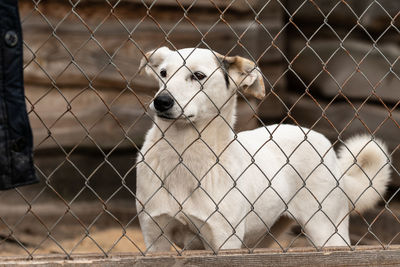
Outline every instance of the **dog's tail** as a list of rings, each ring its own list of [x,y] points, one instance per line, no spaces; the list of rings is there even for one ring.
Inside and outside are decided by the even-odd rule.
[[[386,190],[390,177],[391,169],[389,163],[391,159],[386,146],[381,140],[372,140],[370,136],[363,135],[361,136],[356,136],[346,141],[344,145],[339,149],[338,154],[339,161],[343,176],[344,181],[344,190],[349,199],[351,210],[354,206],[355,211],[362,212],[373,207],[383,196]]]

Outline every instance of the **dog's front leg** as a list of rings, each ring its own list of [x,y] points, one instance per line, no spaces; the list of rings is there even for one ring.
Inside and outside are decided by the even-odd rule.
[[[151,217],[148,215],[143,213],[139,215],[139,219],[143,235],[144,240],[147,250],[147,252],[151,252],[170,251],[172,243],[169,233],[168,229],[168,225],[172,219],[172,218],[168,216],[163,216]]]
[[[148,242],[145,241],[146,247],[148,248],[147,251],[150,252],[157,252],[170,251],[171,249],[171,243],[168,238],[165,234],[161,235],[154,235],[150,234],[149,238],[146,239],[148,240],[152,240]]]
[[[205,248],[213,251],[217,252],[222,249],[239,249],[242,247],[244,235],[244,222],[235,227],[233,224],[229,223],[221,216],[213,216],[201,229],[202,240]]]

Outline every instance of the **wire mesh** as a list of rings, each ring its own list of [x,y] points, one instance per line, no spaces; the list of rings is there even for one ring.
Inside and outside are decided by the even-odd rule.
[[[51,1],[19,0],[24,36],[24,71],[28,110],[35,137],[36,170],[42,181],[40,185],[26,187],[2,193],[0,243],[4,255],[23,255],[31,258],[44,253],[62,253],[68,258],[77,253],[101,252],[105,257],[115,252],[138,252],[143,255],[160,248],[174,251],[179,255],[190,249],[210,249],[217,255],[222,248],[242,248],[251,253],[258,247],[278,248],[284,252],[296,246],[311,246],[318,250],[336,240],[351,251],[360,245],[373,244],[386,249],[397,243],[400,230],[398,215],[398,165],[399,129],[397,107],[399,103],[397,62],[399,49],[396,41],[399,36],[398,19],[400,5],[389,1],[249,1],[122,0],[118,1]],[[257,73],[262,76],[266,89],[266,95],[259,101],[247,96],[224,62],[236,54],[248,59],[255,65],[244,78]],[[356,160],[360,151],[353,152],[346,139],[362,132],[370,137],[359,150],[375,145],[387,160],[373,173],[363,170],[365,164]],[[163,123],[149,110],[159,88],[171,96],[181,112],[180,117]],[[151,61],[164,45],[178,52],[178,65],[166,80]],[[371,181],[355,199],[348,195],[342,185],[344,179],[356,167]],[[216,64],[205,79],[199,79],[193,66],[189,64],[201,48],[209,49]],[[201,95],[217,112],[201,125],[185,112]],[[287,216],[290,220],[266,221],[258,206],[267,192],[284,207],[274,217]],[[173,86],[184,71],[200,88],[184,103],[179,100]],[[329,157],[340,145],[354,161],[340,174],[328,163]],[[292,124],[302,137],[289,152],[276,136],[287,123]],[[206,83],[220,76],[220,83],[237,87],[218,104]],[[265,128],[264,140],[254,149],[240,139],[239,130]],[[339,193],[351,206],[337,222],[325,208]],[[272,145],[277,157],[283,157],[282,163],[266,174],[265,166],[259,166],[261,152]],[[244,185],[250,169],[264,177],[263,184],[256,197],[247,195]],[[136,188],[136,166],[148,169],[146,179],[155,182],[147,188],[156,188],[144,198]],[[285,172],[290,172],[300,185],[294,194],[287,196],[276,186]],[[372,189],[379,197],[379,206],[366,213],[357,210],[357,203]],[[305,146],[318,162],[304,171],[295,159]],[[310,181],[320,172],[335,185],[322,193],[309,185]],[[386,194],[374,187],[374,181],[380,174],[391,171],[391,182]],[[246,162],[241,170],[234,172],[225,158],[231,156],[233,145],[242,153],[235,156]],[[221,186],[227,190],[216,194],[207,183],[215,173],[224,175],[227,183]],[[236,125],[222,113],[238,98],[238,121]],[[314,222],[316,217],[331,230],[324,240],[315,240],[312,229],[325,227]],[[186,155],[196,155],[198,147],[202,147],[206,164],[195,168]],[[314,142],[312,129],[322,133],[333,142],[322,149]],[[181,126],[182,118],[196,136],[189,140],[174,131]],[[243,226],[251,216],[262,232],[244,234]],[[146,131],[151,127],[159,133],[159,137],[142,149]],[[216,147],[209,137],[226,130],[229,137]],[[156,169],[150,159],[150,153],[167,163],[168,170]],[[312,206],[296,207],[297,199],[306,193]],[[236,213],[236,198],[247,207],[240,213]],[[308,219],[300,218],[297,211],[303,209],[311,212]],[[153,201],[158,201],[156,210],[169,215],[154,217]],[[139,74],[144,67],[157,78],[153,79]],[[143,242],[138,216],[143,216],[141,228],[149,233]],[[191,186],[182,196],[175,193],[186,184]],[[350,217],[350,240],[343,236]],[[184,181],[174,180],[179,172],[186,174]],[[383,139],[390,149],[387,155],[379,139]],[[194,47],[189,53],[179,52],[184,47]],[[211,206],[206,217],[199,214]],[[146,66],[139,67],[143,58]],[[216,124],[222,125],[222,129],[215,129]]]

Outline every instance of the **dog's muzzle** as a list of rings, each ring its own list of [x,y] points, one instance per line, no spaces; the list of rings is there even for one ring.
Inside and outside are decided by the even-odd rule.
[[[174,99],[167,93],[161,93],[163,94],[159,94],[154,100],[154,107],[157,112],[165,112],[171,108],[174,104]]]

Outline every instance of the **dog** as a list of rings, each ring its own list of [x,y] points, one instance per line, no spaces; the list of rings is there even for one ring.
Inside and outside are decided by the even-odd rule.
[[[256,246],[281,216],[288,216],[300,225],[309,241],[315,246],[349,246],[349,213],[353,211],[362,212],[373,207],[384,195],[390,176],[390,159],[388,151],[384,143],[370,136],[356,136],[350,139],[335,153],[332,143],[323,135],[313,130],[293,125],[272,125],[236,134],[233,130],[236,116],[237,94],[251,95],[261,99],[265,96],[265,90],[262,73],[255,63],[242,57],[223,56],[211,50],[196,48],[189,48],[173,51],[165,46],[144,54],[140,68],[159,81],[160,88],[149,107],[155,113],[153,126],[147,133],[137,161],[137,211],[147,251],[169,251],[172,245],[185,249],[208,249],[214,251]]]

